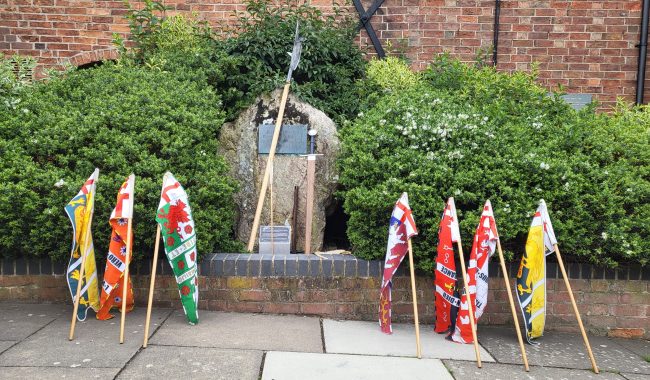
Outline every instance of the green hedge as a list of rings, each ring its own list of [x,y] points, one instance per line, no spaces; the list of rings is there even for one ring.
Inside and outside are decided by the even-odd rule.
[[[549,96],[546,90],[535,83],[535,76],[523,73],[506,74],[496,72],[491,68],[476,68],[442,57],[418,77],[418,82],[411,87],[394,89],[389,74],[371,75],[368,86],[380,86],[385,94],[355,121],[342,130],[342,156],[339,162],[344,208],[349,217],[348,234],[355,253],[363,258],[380,258],[384,255],[388,220],[392,206],[402,191],[408,191],[420,235],[414,241],[421,268],[432,268],[440,216],[447,196],[455,196],[465,249],[469,250],[483,202],[491,198],[503,244],[510,256],[522,252],[531,217],[541,197],[547,201],[561,247],[565,253],[593,262],[613,266],[622,261],[646,264],[650,256],[650,230],[649,215],[650,185],[648,173],[650,169],[648,117],[650,113],[647,109],[632,111],[621,108],[616,115],[594,115],[592,108],[577,113],[557,96]],[[383,63],[387,70],[397,70]]]
[[[93,233],[96,250],[99,257],[105,256],[110,236],[108,221],[120,185],[131,172],[136,174],[134,235],[134,253],[136,258],[151,253],[156,229],[154,218],[159,199],[162,176],[166,170],[172,171],[188,191],[198,232],[200,253],[236,249],[232,238],[234,214],[232,196],[236,186],[227,175],[227,164],[217,154],[217,133],[224,119],[219,96],[211,88],[175,78],[163,72],[135,67],[122,67],[106,63],[99,68],[73,71],[60,78],[38,84],[24,93],[19,108],[3,111],[0,123],[0,224],[0,255],[49,255],[56,259],[68,257],[71,239],[71,226],[62,208],[76,193],[95,167],[100,168]]]

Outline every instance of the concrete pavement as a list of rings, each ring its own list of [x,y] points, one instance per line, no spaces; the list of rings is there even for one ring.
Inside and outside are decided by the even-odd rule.
[[[579,335],[547,331],[537,347],[526,346],[531,366],[530,374],[523,371],[516,337],[512,329],[480,326],[479,331],[483,368],[476,367],[472,345],[462,345],[447,341],[432,332],[432,326],[421,325],[423,359],[415,359],[415,341],[412,325],[394,324],[394,335],[382,335],[377,324],[372,322],[323,320],[317,317],[268,315],[200,311],[200,323],[196,326],[188,326],[182,312],[154,308],[148,349],[141,349],[145,308],[137,308],[127,316],[125,344],[119,345],[119,318],[108,321],[98,321],[92,316],[77,325],[76,339],[70,342],[67,337],[72,309],[67,305],[44,305],[0,303],[0,379],[59,378],[136,379],[158,379],[162,378],[279,380],[304,379],[508,379],[582,379],[631,380],[650,379],[650,344],[646,341],[631,341],[590,336],[598,363],[604,372],[597,376],[588,370],[589,362]]]

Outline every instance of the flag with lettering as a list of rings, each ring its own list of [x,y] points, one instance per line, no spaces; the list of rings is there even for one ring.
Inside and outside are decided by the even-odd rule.
[[[471,329],[469,309],[470,304],[473,309],[476,323],[483,313],[487,304],[488,282],[488,266],[489,260],[495,252],[498,236],[492,208],[489,199],[485,204],[474,238],[473,245],[470,253],[468,269],[468,284],[470,295],[469,303],[465,294],[461,298],[461,306],[457,318],[454,332],[451,337],[453,341],[460,343],[473,343],[473,335]]]
[[[196,234],[188,197],[183,188],[170,172],[166,172],[163,181],[163,187],[156,220],[160,226],[167,258],[175,276],[183,308],[189,323],[193,325],[198,323],[198,286]]]
[[[554,246],[557,242],[545,202],[541,200],[530,227],[525,249],[517,276],[517,282],[516,291],[526,330],[526,339],[531,344],[538,344],[533,340],[543,335],[545,320],[546,298],[546,256],[554,251]]]
[[[450,332],[451,322],[451,312],[452,306],[458,307],[460,303],[458,298],[454,296],[457,275],[456,268],[454,248],[454,244],[458,241],[460,236],[455,206],[453,198],[449,198],[443,213],[439,227],[438,234],[438,242],[435,275],[435,308],[436,318],[434,330],[438,333],[445,333]]]
[[[395,205],[389,223],[389,231],[386,255],[380,295],[379,310],[379,322],[381,331],[388,334],[392,333],[392,328],[391,319],[392,315],[391,306],[392,300],[391,296],[392,284],[392,279],[397,269],[404,258],[408,250],[408,241],[412,236],[417,235],[417,228],[409,204],[407,193],[403,193]]]
[[[99,310],[99,291],[93,242],[91,229],[92,215],[94,211],[94,201],[99,172],[96,168],[92,175],[84,184],[79,192],[65,207],[65,211],[71,221],[73,232],[71,255],[66,273],[67,281],[74,302],[78,287],[81,287],[77,315],[77,320],[85,321],[88,309]],[[84,263],[84,276],[80,278],[81,273],[82,255],[85,256]]]
[[[111,214],[109,223],[110,223],[112,230],[101,293],[100,308],[97,314],[97,319],[102,320],[107,320],[114,317],[109,311],[114,307],[121,309],[122,305],[124,273],[126,267],[130,261],[132,254],[131,248],[133,239],[132,235],[128,249],[126,244],[128,229],[128,221],[133,218],[134,188],[135,177],[132,173],[121,186],[117,196],[116,205]],[[130,278],[127,278],[126,312],[131,311],[134,306],[134,299],[132,285]],[[127,260],[127,249],[129,256]]]

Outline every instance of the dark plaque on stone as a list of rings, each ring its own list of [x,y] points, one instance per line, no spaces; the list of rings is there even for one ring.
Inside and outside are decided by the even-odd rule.
[[[294,125],[282,125],[275,154],[307,154],[307,133],[308,125],[296,124]],[[269,154],[274,132],[275,125],[265,124],[261,124],[258,129],[258,154]]]

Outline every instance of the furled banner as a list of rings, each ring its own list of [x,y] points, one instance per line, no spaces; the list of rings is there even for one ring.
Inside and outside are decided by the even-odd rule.
[[[498,237],[492,207],[489,199],[485,204],[474,238],[472,249],[470,253],[468,271],[468,284],[470,291],[470,296],[471,302],[469,303],[473,308],[476,322],[484,312],[487,303],[488,285],[488,263],[495,251]],[[452,336],[453,341],[461,343],[473,343],[473,337],[471,329],[469,309],[466,297],[462,297],[461,305],[455,325],[455,330]]]
[[[77,195],[65,206],[65,210],[71,222],[73,230],[73,238],[71,252],[71,256],[66,274],[69,288],[74,302],[77,292],[77,287],[81,287],[77,319],[81,321],[85,321],[88,309],[99,310],[99,295],[96,265],[91,228],[92,216],[94,208],[95,191],[100,169],[96,169],[87,181],[86,181]],[[80,279],[80,271],[82,260],[82,255],[85,256],[83,278]]]
[[[173,270],[179,290],[181,301],[189,323],[193,325],[198,323],[198,286],[196,236],[188,196],[180,184],[171,173],[167,172],[163,180],[163,188],[157,214],[156,220],[160,225],[167,258]]]
[[[443,333],[450,332],[451,322],[451,311],[452,305],[458,307],[460,303],[458,298],[454,296],[454,290],[456,286],[456,267],[454,249],[454,245],[458,240],[460,236],[454,201],[451,197],[447,202],[442,216],[438,232],[438,242],[435,275],[435,310],[436,314],[435,329],[436,333]]]
[[[387,248],[382,282],[380,295],[379,312],[379,322],[381,331],[388,334],[392,333],[392,326],[391,321],[392,313],[391,308],[392,300],[391,296],[392,284],[392,277],[408,251],[408,246],[407,242],[412,236],[417,235],[417,228],[409,204],[407,193],[403,193],[396,203],[389,222],[389,231]]]
[[[128,220],[133,218],[134,188],[135,177],[132,173],[121,186],[117,196],[116,205],[111,214],[110,219],[110,223],[112,231],[102,287],[99,312],[97,314],[97,319],[102,320],[107,320],[114,317],[110,312],[112,307],[122,308],[122,299],[123,293],[122,288],[124,271],[128,262],[131,260],[126,258],[127,247],[126,242],[128,230]],[[131,311],[134,306],[134,301],[132,285],[129,277],[127,284],[126,311]],[[131,247],[128,247],[129,256],[132,255]],[[133,241],[133,235],[131,241],[131,246]]]
[[[552,253],[557,242],[544,200],[541,200],[530,227],[525,250],[517,276],[517,295],[521,310],[523,315],[527,341],[531,344],[538,344],[532,340],[543,335],[545,320],[546,298],[546,255]]]

